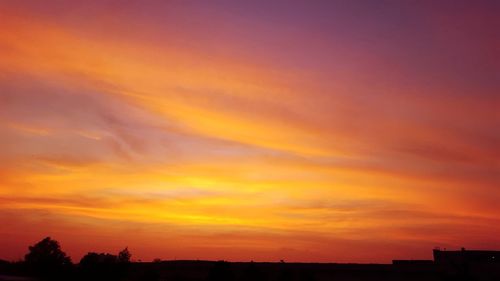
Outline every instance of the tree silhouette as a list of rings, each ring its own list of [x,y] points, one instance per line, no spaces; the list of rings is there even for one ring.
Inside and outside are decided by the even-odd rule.
[[[126,247],[126,248],[119,252],[118,257],[118,262],[123,263],[128,263],[130,262],[131,254],[128,249],[128,247]]]
[[[81,273],[80,277],[84,280],[103,280],[110,281],[123,279],[126,275],[129,268],[131,255],[127,247],[116,255],[105,253],[100,253],[90,252],[80,259],[79,268]]]
[[[48,237],[47,237],[34,245],[29,247],[29,252],[25,256],[25,263],[30,273],[44,279],[57,279],[63,276],[70,268],[72,264],[71,260],[61,249],[59,242]]]
[[[117,267],[116,269],[117,260],[117,256],[111,254],[90,252],[81,259],[79,264],[80,276],[84,280],[114,280],[118,279],[116,275]]]

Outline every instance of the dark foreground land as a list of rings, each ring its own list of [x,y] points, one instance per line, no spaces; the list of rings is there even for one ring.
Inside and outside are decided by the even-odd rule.
[[[270,263],[248,262],[180,261],[162,261],[160,262],[150,262],[130,263],[126,269],[119,272],[111,271],[104,268],[96,269],[90,272],[84,272],[76,266],[72,271],[52,280],[103,280],[109,281],[114,280],[169,281],[227,281],[231,280],[258,281],[324,281],[385,280],[403,281],[461,280],[500,280],[500,267],[496,264],[485,266],[479,266],[449,270],[434,263],[398,264],[331,264],[309,263]],[[43,278],[20,278],[21,273],[14,268],[5,266],[0,269],[0,280],[43,280]],[[44,280],[51,280],[50,277]]]
[[[60,281],[72,280],[77,281],[262,281],[375,281],[431,281],[435,280],[448,281],[500,281],[500,251],[470,250],[450,251],[433,249],[433,260],[394,260],[392,264],[346,264],[324,263],[278,263],[207,261],[177,261],[133,262],[127,247],[117,254],[89,252],[76,264],[64,253],[56,240],[47,237],[30,247],[23,260],[15,262],[0,261],[0,281],[25,281],[29,280]]]
[[[161,280],[246,280],[293,281],[350,280],[440,280],[435,273],[434,268],[427,266],[417,268],[409,269],[396,268],[392,265],[368,264],[329,264],[307,263],[231,263],[196,261],[171,261],[158,264],[143,264],[137,265],[138,272],[157,272]],[[137,276],[135,280],[140,280],[141,276]]]

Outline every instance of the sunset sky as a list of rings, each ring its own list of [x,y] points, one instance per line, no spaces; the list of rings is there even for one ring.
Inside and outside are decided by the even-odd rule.
[[[47,236],[55,238],[76,263],[88,251],[116,253],[127,245],[135,259],[197,259],[251,261],[389,262],[393,259],[430,259],[433,247],[449,248],[500,249],[500,1],[72,1],[25,1],[3,0],[0,6],[0,259],[15,260],[22,258],[29,246]]]

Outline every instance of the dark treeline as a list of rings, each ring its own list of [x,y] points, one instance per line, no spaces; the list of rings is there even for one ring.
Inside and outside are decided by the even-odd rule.
[[[456,264],[452,263],[437,263],[430,261],[403,261],[393,264],[330,264],[308,263],[287,263],[283,261],[278,263],[209,261],[162,261],[157,259],[152,262],[131,262],[131,254],[127,247],[115,254],[105,253],[89,252],[76,263],[71,260],[62,249],[57,241],[48,237],[29,247],[23,261],[9,262],[0,260],[0,281],[9,280],[17,280],[60,281],[64,280],[87,281],[217,281],[345,281],[365,280],[404,281],[432,280],[451,281],[485,281],[500,280],[500,263],[494,260]]]
[[[11,262],[0,260],[0,281],[7,280],[29,280],[52,281],[72,280],[81,281],[93,280],[100,281],[121,281],[132,280],[155,281],[166,280],[160,276],[158,265],[165,264],[160,259],[156,259],[151,263],[135,263],[135,268],[132,269],[131,254],[127,247],[116,254],[91,252],[82,257],[78,263],[74,263],[61,248],[59,241],[46,237],[34,245],[28,247],[28,252],[21,261]],[[203,264],[201,268],[191,267],[196,272],[191,272],[189,262],[182,264],[187,266],[179,273],[175,271],[166,279],[175,281],[187,280],[183,273],[188,272],[188,275],[199,275],[199,280],[214,281],[224,281],[235,280],[232,271],[229,261],[213,262],[213,266],[209,269],[204,268]],[[249,280],[265,280],[263,279],[254,279],[259,277],[253,265],[250,265]],[[201,277],[196,271],[201,272]]]
[[[27,249],[28,253],[25,255],[24,260],[12,263],[4,262],[0,263],[0,269],[5,273],[15,275],[22,275],[30,277],[36,280],[103,280],[118,281],[124,279],[130,266],[131,258],[131,254],[127,247],[115,255],[108,253],[100,253],[90,252],[81,258],[78,264],[74,264],[71,259],[61,248],[59,242],[47,237]]]

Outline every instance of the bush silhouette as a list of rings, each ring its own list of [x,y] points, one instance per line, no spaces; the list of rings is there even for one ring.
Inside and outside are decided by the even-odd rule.
[[[80,259],[79,268],[81,273],[81,277],[85,280],[121,280],[126,275],[130,262],[131,255],[127,247],[116,255],[105,253],[100,253],[90,252]]]

